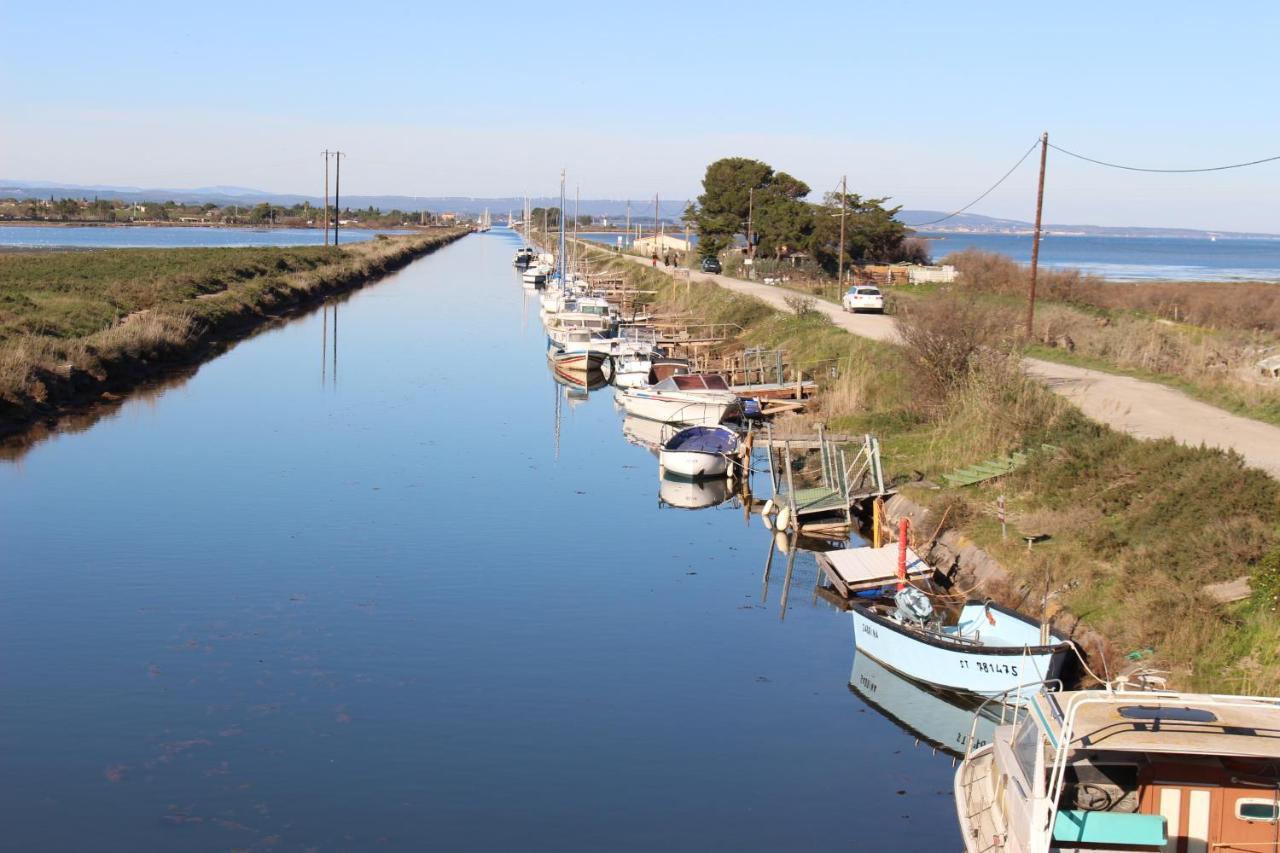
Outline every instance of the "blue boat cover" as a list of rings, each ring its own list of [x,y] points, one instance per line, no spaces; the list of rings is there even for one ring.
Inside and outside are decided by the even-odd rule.
[[[724,427],[693,426],[681,430],[665,443],[664,449],[668,451],[700,452],[718,454],[732,453],[737,447],[739,442],[737,434],[731,430]]]

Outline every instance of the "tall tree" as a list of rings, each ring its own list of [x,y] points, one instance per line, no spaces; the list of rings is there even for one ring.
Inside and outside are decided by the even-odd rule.
[[[885,207],[888,198],[863,199],[859,194],[831,192],[825,195],[823,205],[817,208],[816,225],[809,247],[817,262],[831,273],[838,268],[839,248],[840,208],[844,207],[846,227],[845,250],[845,264],[872,262],[894,262],[905,259],[903,242],[910,232],[906,225],[895,217],[901,206]]]
[[[715,254],[732,244],[736,235],[741,234],[749,240],[748,225],[759,239],[759,252],[777,255],[785,248],[801,246],[813,229],[812,214],[802,200],[811,190],[805,183],[758,160],[736,157],[721,159],[709,165],[703,180],[703,192],[698,198],[693,218],[697,226],[700,253],[707,255]]]

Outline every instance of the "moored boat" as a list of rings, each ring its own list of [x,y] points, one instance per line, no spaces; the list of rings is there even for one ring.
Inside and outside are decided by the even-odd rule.
[[[723,378],[714,374],[677,374],[651,386],[619,389],[617,396],[625,410],[632,415],[675,424],[716,426],[740,410],[738,398],[729,389]]]
[[[914,586],[907,586],[897,592],[890,604],[852,603],[851,614],[857,650],[912,679],[945,688],[992,696],[1022,689],[1033,692],[1041,682],[1060,678],[1074,647],[1068,640],[1049,631],[1044,637],[1040,622],[990,602],[971,601],[964,605],[954,623],[939,618],[927,596]]]
[[[681,430],[663,443],[659,455],[660,466],[665,473],[677,475],[691,479],[724,476],[742,444],[737,432],[722,426],[692,426]]]
[[[1280,699],[1129,690],[1111,687],[1104,690],[1037,693],[1005,724],[996,727],[990,745],[969,748],[955,775],[955,803],[966,852],[1045,853],[1051,850],[1136,850],[1192,853],[1275,850],[1280,837]]]

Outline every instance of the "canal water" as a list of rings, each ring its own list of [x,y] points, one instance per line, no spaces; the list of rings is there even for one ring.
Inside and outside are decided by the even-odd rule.
[[[335,352],[332,310],[320,311],[243,342],[181,384],[131,401],[85,430],[52,436],[0,465],[0,821],[9,850],[731,850],[958,849],[949,758],[889,719],[898,690],[865,673],[850,690],[854,653],[849,619],[815,597],[812,555],[797,558],[783,611],[784,557],[763,577],[771,537],[733,503],[694,512],[660,504],[656,458],[626,439],[609,390],[571,401],[549,375],[536,308],[510,265],[516,238],[497,231],[454,243],[339,303]]]

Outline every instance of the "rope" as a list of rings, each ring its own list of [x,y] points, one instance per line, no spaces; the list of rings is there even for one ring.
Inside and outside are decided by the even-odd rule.
[[[971,202],[963,207],[938,219],[920,223],[906,223],[909,227],[916,228],[936,224],[961,214],[980,202],[1003,183],[1027,158],[1041,142],[1038,137],[1036,140],[1009,170],[994,184]]]
[[[1117,169],[1136,172],[1178,174],[1215,172],[1247,167],[1280,160],[1280,155],[1272,156],[1246,162],[1209,167],[1175,169],[1139,167],[1113,163],[1093,158],[1070,151],[1052,143],[1048,143],[1049,147],[1069,156],[1094,164]]]

